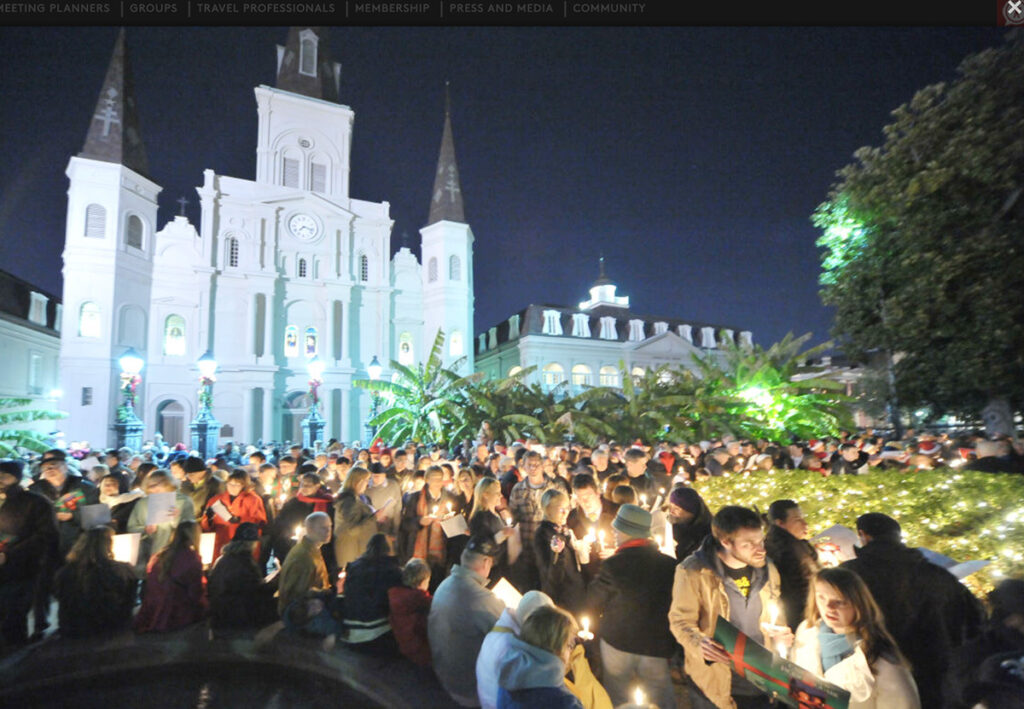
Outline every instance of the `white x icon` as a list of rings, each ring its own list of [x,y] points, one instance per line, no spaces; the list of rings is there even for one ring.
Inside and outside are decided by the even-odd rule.
[[[1022,14],[1022,3],[1024,0],[1017,0],[1015,3],[1014,0],[1009,0],[1008,5],[1009,13],[1014,15],[1018,15]]]

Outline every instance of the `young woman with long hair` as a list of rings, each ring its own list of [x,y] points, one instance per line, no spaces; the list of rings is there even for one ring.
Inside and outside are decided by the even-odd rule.
[[[149,561],[141,606],[135,620],[136,630],[140,632],[174,630],[185,627],[202,619],[207,607],[206,592],[202,564],[198,551],[200,532],[199,524],[194,521],[183,521],[177,526],[169,543]]]

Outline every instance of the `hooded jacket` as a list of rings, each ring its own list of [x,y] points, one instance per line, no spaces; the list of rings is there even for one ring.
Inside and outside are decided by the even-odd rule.
[[[728,664],[716,662],[708,664],[703,657],[700,647],[702,637],[713,637],[718,616],[730,618],[730,603],[724,580],[724,567],[717,553],[717,541],[710,535],[698,550],[676,567],[671,604],[668,616],[671,631],[685,650],[685,671],[709,700],[722,709],[733,709],[736,705],[731,696],[732,684],[732,671]],[[771,604],[780,602],[780,582],[778,572],[769,560],[763,568],[755,570],[751,579],[752,589],[756,589],[761,602],[760,623],[771,623]]]
[[[583,709],[583,705],[564,685],[565,664],[562,659],[543,649],[531,645],[512,635],[508,643],[508,650],[499,667],[498,709],[525,709],[533,707],[544,707],[548,709]]]

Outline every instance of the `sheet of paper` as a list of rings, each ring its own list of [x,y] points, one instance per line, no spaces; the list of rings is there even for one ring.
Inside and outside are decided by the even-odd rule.
[[[115,560],[127,563],[133,566],[137,564],[141,537],[141,533],[127,533],[114,535],[113,540],[113,555]]]
[[[856,532],[842,525],[836,524],[811,538],[811,543],[818,549],[823,565],[830,566],[855,558],[854,548],[859,544],[859,538]]]
[[[503,576],[495,585],[491,590],[508,608],[515,610],[522,598],[522,594],[509,582]]]
[[[152,493],[147,496],[147,526],[161,524],[175,521],[172,512],[176,505],[176,495],[173,491],[164,493]]]
[[[465,519],[461,514],[456,514],[440,522],[446,537],[450,538],[455,536],[469,534],[468,524]]]
[[[214,511],[215,515],[225,522],[229,522],[232,516],[230,510],[224,505],[222,501],[219,500],[209,507]]]
[[[103,503],[87,505],[80,508],[82,529],[85,530],[105,525],[111,522],[111,512],[109,506]]]

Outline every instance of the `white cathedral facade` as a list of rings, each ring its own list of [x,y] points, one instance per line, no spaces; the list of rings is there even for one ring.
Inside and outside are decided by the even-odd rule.
[[[330,57],[322,29],[293,27],[279,53],[276,85],[255,87],[258,128],[256,179],[222,176],[207,168],[197,189],[202,211],[198,226],[179,216],[163,226],[157,225],[157,197],[162,188],[151,180],[135,109],[130,69],[121,33],[81,152],[70,159],[59,362],[66,437],[99,446],[113,444],[116,410],[121,401],[119,358],[131,347],[146,360],[135,406],[147,439],[160,432],[168,443],[189,440],[188,424],[199,410],[197,360],[209,351],[218,363],[212,411],[225,427],[221,437],[245,442],[301,440],[300,421],[309,411],[307,364],[315,355],[325,366],[320,394],[326,439],[361,440],[371,405],[370,395],[351,383],[369,377],[367,367],[376,356],[387,378],[390,359],[412,364],[425,358],[439,329],[446,333],[445,361],[467,356],[467,372],[473,371],[473,234],[464,216],[449,116],[446,112],[428,224],[421,229],[421,262],[405,247],[391,257],[392,222],[388,203],[353,199],[349,184],[353,110],[338,101],[340,67]]]

